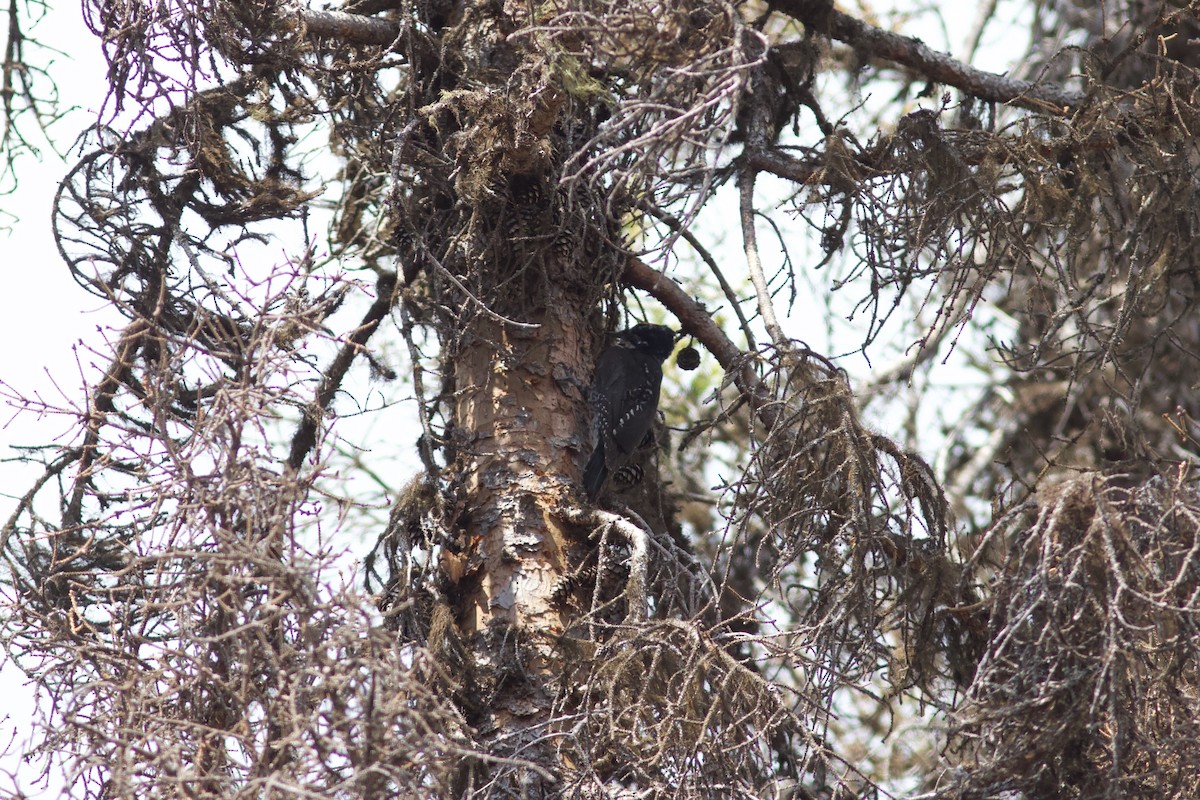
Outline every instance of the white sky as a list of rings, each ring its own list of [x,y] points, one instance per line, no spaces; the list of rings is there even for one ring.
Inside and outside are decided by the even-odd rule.
[[[95,343],[97,329],[113,319],[111,313],[96,312],[102,305],[74,282],[59,257],[51,235],[51,207],[55,190],[69,166],[35,138],[43,155],[40,163],[28,155],[17,162],[18,190],[0,198],[0,233],[4,292],[0,292],[0,418],[0,459],[10,456],[10,446],[39,444],[63,435],[69,428],[69,420],[24,413],[15,419],[11,392],[44,399],[52,405],[80,397],[83,382],[76,359],[88,373],[93,360],[88,352],[75,346],[84,339]],[[95,117],[95,105],[103,99],[106,69],[95,38],[85,29],[77,2],[65,2],[30,33],[66,52],[51,64],[64,106],[79,107],[50,130],[64,147]],[[0,669],[0,795],[6,795],[18,787],[32,793],[30,768],[15,757],[28,734],[33,708],[33,689],[16,669],[6,663]],[[36,472],[23,465],[0,461],[0,524],[7,520],[14,507],[12,496],[26,492]]]
[[[40,146],[41,162],[26,154],[17,163],[18,190],[0,198],[0,231],[4,291],[0,293],[0,335],[5,345],[0,352],[0,381],[26,394],[41,394],[49,400],[61,396],[47,373],[52,371],[64,390],[74,395],[80,384],[78,370],[64,367],[73,362],[72,347],[82,339],[95,340],[94,333],[107,317],[94,312],[103,305],[76,285],[56,251],[51,232],[51,210],[54,194],[72,156],[63,160],[36,138],[34,129],[29,137]],[[32,33],[43,35],[68,54],[55,57],[50,69],[57,78],[63,106],[76,108],[50,130],[63,148],[95,117],[94,104],[103,99],[106,69],[95,38],[85,29],[77,6],[67,5],[64,11],[50,14]],[[11,425],[12,408],[7,395],[0,402],[0,446],[45,441],[46,431],[64,429],[65,424],[25,417]],[[0,493],[12,494],[14,474],[8,465],[0,464]],[[0,510],[6,517],[11,506],[0,497]]]
[[[51,206],[56,187],[74,158],[60,159],[47,147],[42,147],[42,161],[25,156],[17,164],[19,184],[15,193],[0,198],[0,233],[4,290],[0,296],[0,400],[0,459],[10,456],[12,446],[42,444],[67,434],[72,420],[26,412],[14,418],[13,392],[57,405],[81,399],[84,376],[95,376],[98,362],[81,343],[103,346],[97,331],[105,331],[118,321],[116,316],[74,282],[59,257],[51,235]],[[77,0],[67,0],[30,33],[35,37],[42,36],[65,53],[55,57],[51,66],[64,106],[76,108],[54,127],[51,134],[62,148],[96,119],[97,107],[104,99],[106,70],[96,39],[84,28]],[[32,708],[32,689],[15,669],[5,664],[0,669],[0,796],[18,787],[32,793],[28,772],[21,780],[21,765],[15,756],[27,734]],[[23,465],[0,461],[0,523],[7,520],[14,506],[13,498],[27,490],[36,473]],[[955,19],[950,38],[953,49],[960,54],[974,19]],[[945,31],[927,29],[916,32],[934,47],[946,47]],[[976,59],[981,66],[999,66],[995,61],[1013,50],[993,47],[991,61]],[[6,774],[17,776],[15,784]]]
[[[28,156],[18,162],[19,187],[15,193],[0,198],[1,233],[5,292],[0,292],[0,332],[6,345],[0,349],[0,459],[12,445],[43,443],[67,430],[68,420],[22,414],[15,422],[9,396],[13,389],[26,396],[43,397],[53,406],[67,397],[78,400],[83,371],[94,375],[95,361],[86,350],[76,346],[82,342],[97,343],[97,333],[118,319],[72,280],[54,245],[50,228],[51,206],[57,184],[73,161],[70,153],[64,162],[47,147],[43,147],[41,163]],[[64,52],[51,63],[52,74],[57,77],[63,105],[76,108],[51,131],[62,148],[95,119],[97,107],[104,97],[106,69],[96,39],[84,26],[77,5],[69,2],[50,14],[32,33],[43,36]],[[7,496],[23,492],[27,469],[0,462],[0,517],[7,519],[13,504]],[[950,38],[958,51],[974,20],[956,18]],[[919,32],[934,46],[945,46],[945,32],[926,29]],[[1002,53],[1004,48],[983,49],[982,55]]]

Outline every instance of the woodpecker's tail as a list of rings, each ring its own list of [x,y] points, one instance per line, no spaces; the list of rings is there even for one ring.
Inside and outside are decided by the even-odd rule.
[[[604,446],[601,442],[596,447],[588,461],[584,471],[584,487],[589,499],[594,501],[598,496],[608,476],[608,470],[604,453]]]

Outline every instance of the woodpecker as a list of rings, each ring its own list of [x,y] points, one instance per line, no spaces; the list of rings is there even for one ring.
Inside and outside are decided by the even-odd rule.
[[[595,501],[611,474],[621,470],[645,438],[655,419],[662,378],[662,365],[672,352],[678,335],[671,329],[661,325],[640,324],[615,334],[615,342],[603,351],[597,361],[589,397],[593,415],[593,434],[595,447],[584,470],[584,488],[589,498]]]

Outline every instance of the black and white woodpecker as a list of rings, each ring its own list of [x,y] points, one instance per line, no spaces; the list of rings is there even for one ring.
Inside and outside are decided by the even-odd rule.
[[[596,363],[589,399],[593,414],[593,434],[595,446],[584,470],[584,487],[589,499],[596,500],[609,477],[625,466],[635,451],[643,442],[655,419],[662,380],[662,365],[672,353],[678,334],[662,325],[639,324],[614,334],[614,343],[602,352]]]

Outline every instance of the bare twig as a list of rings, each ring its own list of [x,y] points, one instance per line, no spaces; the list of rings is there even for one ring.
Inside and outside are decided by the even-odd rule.
[[[971,63],[974,59],[988,25],[994,16],[998,5],[998,0],[987,0],[978,7],[972,31],[968,37],[964,57],[966,63]]]
[[[406,301],[402,297],[400,302],[401,332],[407,347],[412,368],[413,389],[418,411],[418,417],[421,427],[422,435],[418,443],[418,452],[428,475],[432,478],[439,473],[433,454],[433,449],[437,438],[433,430],[424,389],[423,370],[421,363],[421,355],[413,339],[413,328]]]
[[[755,227],[754,188],[756,172],[752,170],[743,170],[738,179],[738,186],[740,197],[740,216],[744,250],[748,270],[756,292],[759,312],[769,335],[777,347],[782,347],[786,338],[775,311],[772,295],[762,268]]]
[[[377,285],[377,296],[360,323],[348,336],[337,356],[325,371],[313,401],[305,410],[303,417],[292,440],[287,462],[288,467],[294,471],[299,469],[304,459],[315,445],[318,425],[332,401],[353,361],[363,350],[367,342],[390,311],[393,303],[396,277],[394,273],[380,275]]]
[[[810,3],[803,0],[771,0],[773,8],[865,53],[906,66],[925,78],[958,88],[981,99],[1008,103],[1031,110],[1065,116],[1071,113],[1086,97],[1085,93],[1069,91],[1051,83],[1037,83],[1009,78],[980,70],[958,61],[947,54],[933,50],[917,39],[887,32],[821,3]]]
[[[741,308],[742,302],[712,255],[689,229],[683,226],[679,218],[644,202],[640,205],[645,211],[661,221],[686,241],[704,262],[717,280],[739,322],[745,336],[748,349],[755,349],[755,338],[749,322]]]
[[[538,323],[523,322],[506,317],[494,311],[482,300],[474,295],[453,272],[446,268],[428,248],[423,248],[424,257],[438,269],[439,273],[445,277],[475,305],[485,315],[502,324],[534,331],[542,326]]]

